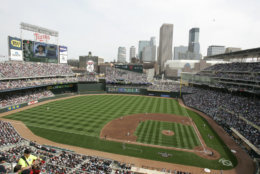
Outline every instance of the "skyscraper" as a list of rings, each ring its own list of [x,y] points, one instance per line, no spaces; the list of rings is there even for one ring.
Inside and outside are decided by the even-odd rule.
[[[190,28],[189,35],[189,40],[188,51],[196,54],[200,54],[200,50],[199,37],[199,33],[200,29],[198,28],[192,28],[191,30]]]
[[[146,62],[155,62],[156,56],[156,47],[155,45],[153,46],[148,46],[143,49],[142,54],[142,58],[143,60],[141,61]]]
[[[125,63],[126,61],[126,48],[124,47],[119,47],[118,50],[118,58],[117,62]]]
[[[150,41],[142,40],[143,41],[139,41],[138,52],[138,57],[140,60],[141,62],[142,60],[142,52],[145,47],[150,45]]]
[[[140,61],[147,62],[151,62],[155,61],[156,55],[156,38],[151,36],[150,41],[144,41],[146,40],[140,41],[139,40],[138,56],[140,60]]]
[[[150,46],[155,46],[156,44],[156,38],[155,37],[151,37],[150,40]]]
[[[187,50],[188,52],[188,47],[186,46],[181,46],[177,47],[174,47],[174,60],[179,60],[183,59],[183,56],[182,55],[186,54]]]
[[[131,46],[130,49],[130,53],[129,62],[131,62],[131,58],[137,57],[136,56],[136,48],[133,46]]]
[[[159,70],[161,74],[164,70],[164,64],[167,60],[171,60],[172,58],[172,51],[173,33],[173,24],[163,24],[160,29],[160,34],[159,49],[159,53],[158,60]]]

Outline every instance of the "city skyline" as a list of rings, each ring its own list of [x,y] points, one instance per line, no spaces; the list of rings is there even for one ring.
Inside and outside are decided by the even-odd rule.
[[[191,28],[197,27],[200,28],[200,44],[202,56],[206,56],[208,45],[224,45],[228,47],[240,47],[244,49],[259,47],[260,33],[258,29],[260,25],[258,18],[257,12],[260,7],[260,2],[255,0],[247,2],[241,0],[235,1],[214,0],[209,2],[205,0],[199,0],[195,2],[186,0],[173,2],[169,0],[161,1],[157,0],[147,1],[149,0],[134,1],[126,0],[123,5],[117,0],[112,0],[108,2],[104,0],[98,1],[91,0],[85,1],[81,0],[73,1],[66,0],[61,2],[63,3],[47,0],[38,8],[32,0],[22,1],[15,0],[13,1],[2,1],[0,9],[0,19],[3,24],[0,29],[0,55],[7,56],[8,52],[7,39],[7,35],[20,37],[19,22],[25,22],[36,25],[59,31],[60,35],[59,40],[59,44],[68,46],[69,59],[74,58],[78,59],[79,55],[86,55],[90,50],[95,55],[103,58],[107,61],[112,61],[117,58],[117,50],[118,46],[122,45],[129,49],[132,46],[138,47],[138,40],[144,40],[151,36],[155,36],[157,40],[157,46],[159,39],[159,28],[164,23],[170,23],[174,24],[174,39],[173,46],[186,45],[188,40],[187,31]],[[14,11],[22,11],[18,16]],[[196,11],[192,10],[196,4]]]

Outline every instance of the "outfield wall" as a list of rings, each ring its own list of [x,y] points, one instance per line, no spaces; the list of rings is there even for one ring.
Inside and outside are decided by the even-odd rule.
[[[53,97],[49,97],[40,99],[37,101],[30,101],[33,102],[40,102],[52,99],[60,98],[65,97],[77,92],[77,87],[76,83],[71,83],[73,84],[62,84],[43,86],[37,86],[34,88],[31,87],[27,88],[18,89],[4,92],[1,93],[1,95],[14,95],[20,93],[24,93],[31,90],[38,89],[49,90],[56,95]],[[23,103],[21,104],[11,105],[0,109],[0,113],[6,112],[18,109],[30,105],[27,103]]]
[[[180,97],[180,93],[178,92],[173,92],[161,91],[157,91],[147,90],[146,88],[142,88],[133,86],[134,87],[126,86],[127,87],[121,86],[107,86],[106,89],[107,93],[126,94],[144,95],[152,96],[163,97],[178,98]],[[184,94],[186,93],[181,93]]]
[[[77,92],[80,94],[85,94],[100,93],[104,93],[105,91],[105,85],[104,83],[94,82],[79,82],[77,85]]]
[[[14,110],[21,108],[22,108],[29,105],[28,103],[21,103],[23,104],[19,104],[10,106],[0,109],[0,113],[2,113]],[[43,102],[43,101],[55,99],[60,98],[67,97],[71,95],[72,94],[60,94],[62,95],[57,95],[53,97],[51,97],[43,98],[37,101],[38,102]]]

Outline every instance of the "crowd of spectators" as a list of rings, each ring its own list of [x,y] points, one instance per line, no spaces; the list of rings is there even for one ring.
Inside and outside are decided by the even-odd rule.
[[[242,63],[237,62],[233,63],[221,64],[216,64],[205,69],[197,74],[200,75],[206,75],[208,76],[221,78],[228,79],[238,80],[255,81],[260,81],[260,62],[248,63]]]
[[[19,78],[28,77],[26,78],[33,77],[41,77],[60,76],[72,76],[74,75],[72,71],[68,65],[66,64],[49,63],[45,63],[21,62],[1,62],[0,65],[0,73],[2,78]]]
[[[4,163],[0,165],[4,166],[6,173],[13,173],[13,169],[16,165],[18,161],[23,154],[24,150],[29,148],[32,154],[40,158],[45,162],[42,162],[41,171],[42,174],[51,174],[49,173],[58,174],[64,174],[68,173],[79,174],[87,174],[91,173],[100,174],[113,174],[111,173],[120,174],[131,174],[135,173],[131,171],[132,165],[123,163],[116,161],[108,159],[104,159],[99,157],[79,154],[73,152],[65,149],[56,148],[52,146],[44,146],[40,145],[35,142],[29,142],[28,140],[22,139],[12,126],[10,123],[0,120],[1,131],[0,138],[1,142],[0,149],[1,147],[0,156],[0,160],[3,159]],[[8,148],[2,148],[3,146]]]
[[[153,85],[151,85],[146,89],[150,90],[161,91],[174,92],[178,92],[180,89],[180,84],[176,84],[176,82],[170,81],[154,80],[152,84]]]
[[[89,157],[89,159],[81,165],[79,173],[95,173],[99,174],[104,173],[111,173],[112,171],[111,165],[112,161],[110,160],[106,160],[96,157]]]
[[[94,75],[90,74],[89,74],[82,76],[78,76],[77,78],[79,82],[98,82],[99,80],[99,79],[96,75],[92,74]]]
[[[147,88],[147,85],[132,85],[134,84],[130,85],[118,84],[107,84],[106,87],[122,88]]]
[[[204,71],[211,71],[234,72],[260,72],[260,62],[244,63],[246,62],[235,62],[233,63],[217,64],[214,65],[204,69]]]
[[[79,80],[75,77],[56,77],[58,78],[54,77],[50,78],[51,77],[47,78],[39,78],[29,79],[31,78],[26,79],[8,80],[4,80],[0,81],[0,90],[7,90],[12,89],[23,88],[37,86],[49,85],[65,83],[77,82]]]
[[[131,71],[124,70],[116,68],[111,67],[107,67],[106,70],[106,83],[110,84],[114,84],[118,83],[123,84],[141,84],[139,85],[145,84],[149,84],[147,80],[147,75],[143,73],[139,73]]]
[[[130,168],[126,168],[127,164],[123,164],[115,168],[111,166],[115,161],[107,159],[103,159],[98,157],[83,155],[57,148],[56,150],[47,146],[42,146],[34,142],[30,142],[20,137],[20,136],[13,127],[10,123],[0,120],[0,124],[1,128],[0,133],[0,149],[1,147],[0,155],[0,159],[4,159],[5,163],[3,164],[7,173],[11,173],[14,167],[22,155],[25,149],[31,149],[32,154],[41,158],[44,162],[42,166],[41,173],[45,173],[47,174],[51,173],[60,174],[73,173],[77,174],[84,173],[99,173],[101,174],[112,173],[116,171],[127,171],[132,169]]]
[[[215,120],[222,125],[226,125],[228,127],[232,127],[238,131],[253,144],[258,148],[260,148],[260,130],[255,127],[260,125],[260,102],[259,98],[255,97],[256,98],[235,95],[235,94],[215,90],[198,88],[193,88],[193,94],[185,95],[183,97],[185,104],[189,106],[197,109],[205,113],[210,116]]]
[[[44,98],[53,97],[54,95],[51,91],[47,90],[37,89],[29,91],[26,92],[23,92],[11,95],[7,95],[1,96],[0,101],[0,108],[2,108],[6,107],[20,104],[25,103],[32,101],[38,101],[40,99]]]
[[[180,92],[180,90],[183,92],[188,93],[192,92],[192,88],[187,87],[183,85],[181,85],[175,81],[169,80],[154,80],[151,86],[150,84],[147,89],[150,90],[159,91],[176,92]]]
[[[20,136],[9,122],[5,122],[0,120],[0,148],[2,148],[4,146],[9,146],[20,142],[24,139],[21,137]]]

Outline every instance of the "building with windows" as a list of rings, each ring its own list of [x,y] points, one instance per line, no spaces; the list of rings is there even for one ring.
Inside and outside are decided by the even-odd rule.
[[[196,54],[200,54],[200,50],[199,35],[200,29],[198,28],[192,28],[191,30],[190,28],[189,35],[189,40],[188,51]]]
[[[185,59],[183,58],[187,56],[185,55],[188,50],[188,47],[186,46],[177,46],[179,47],[174,47],[174,60],[180,60]]]
[[[144,62],[155,62],[156,60],[156,46],[148,46],[144,48],[142,53],[143,61]]]
[[[124,47],[119,47],[118,50],[118,57],[117,62],[125,63],[126,61],[126,48]]]
[[[207,52],[207,56],[218,55],[216,54],[221,54],[225,53],[225,46],[213,45],[212,45],[208,47]]]
[[[164,65],[167,60],[172,60],[172,52],[173,34],[173,24],[163,24],[160,29],[159,47],[159,54],[158,59],[159,71],[161,74],[164,70]]]
[[[225,53],[229,53],[239,51],[241,51],[241,48],[233,47],[227,47],[225,51]]]
[[[140,60],[141,62],[142,60],[142,52],[144,48],[150,45],[150,41],[144,40],[140,41],[139,40],[138,51],[138,57]]]
[[[143,62],[152,62],[156,61],[156,38],[151,36],[150,41],[139,41],[139,48],[138,52],[139,50],[138,56],[139,54],[139,59]]]
[[[131,62],[131,59],[136,57],[136,50],[135,46],[131,46],[130,49],[129,62]]]

